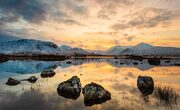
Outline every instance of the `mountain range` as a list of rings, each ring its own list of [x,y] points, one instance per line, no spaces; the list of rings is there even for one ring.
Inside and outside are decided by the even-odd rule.
[[[106,51],[96,50],[87,50],[76,47],[72,47],[67,45],[63,45],[59,46],[54,43],[37,40],[27,39],[22,39],[20,40],[8,41],[0,42],[0,54],[3,55],[63,55],[67,56],[88,55],[131,55],[142,56],[146,55],[153,56],[180,56],[180,48],[170,47],[166,47],[154,46],[149,44],[143,43],[141,43],[135,46],[120,46],[120,45],[112,47]]]
[[[116,46],[111,48],[105,52],[105,54],[110,55],[129,55],[144,56],[148,55],[149,56],[180,56],[180,48],[171,47],[167,47],[155,46],[149,44],[143,43],[141,43],[135,46]]]

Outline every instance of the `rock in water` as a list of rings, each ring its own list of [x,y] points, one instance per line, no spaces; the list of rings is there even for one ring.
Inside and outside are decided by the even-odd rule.
[[[72,78],[64,82],[60,83],[57,89],[58,94],[61,96],[66,97],[64,98],[74,99],[74,100],[78,98],[80,95],[81,89],[81,85],[80,80],[77,76],[73,76]]]
[[[41,77],[44,78],[49,78],[55,76],[56,73],[52,70],[46,70],[48,71],[44,71],[41,73]]]
[[[154,82],[152,78],[153,77],[145,76],[138,76],[137,84],[138,88],[143,95],[146,96],[147,96],[153,93],[154,89]]]
[[[20,84],[21,82],[10,77],[6,83],[6,85],[13,86]]]
[[[37,83],[35,82],[39,79],[34,76],[29,77],[31,78],[20,80],[23,81],[27,81],[31,83]]]
[[[106,102],[106,101],[111,99],[111,93],[106,90],[100,85],[92,82],[92,83],[86,85],[83,89],[84,100],[84,104],[87,106],[91,106],[95,104],[100,104],[104,102]]]
[[[30,83],[34,83],[39,79],[34,76],[31,76],[31,77],[26,80],[29,81]]]

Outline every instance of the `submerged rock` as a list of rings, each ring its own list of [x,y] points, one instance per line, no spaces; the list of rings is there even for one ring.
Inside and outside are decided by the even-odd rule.
[[[52,70],[46,70],[48,71],[44,71],[41,73],[41,77],[44,78],[49,78],[55,76],[56,73]]]
[[[100,104],[104,102],[106,102],[106,101],[111,99],[111,93],[106,90],[100,85],[92,82],[93,83],[91,83],[87,85],[83,88],[84,102],[86,106],[91,106],[95,104]]]
[[[13,86],[20,84],[21,82],[10,77],[6,83],[6,85]]]
[[[81,86],[80,79],[76,76],[74,76],[68,80],[63,82],[58,85],[57,91],[59,95],[65,97],[65,98],[74,99],[74,100],[78,98],[80,96],[81,90]]]
[[[154,82],[152,78],[148,76],[138,76],[137,84],[138,88],[143,95],[146,96],[147,96],[153,93],[154,89]]]
[[[34,76],[29,77],[31,78],[20,80],[23,81],[27,81],[31,83],[37,83],[35,82],[39,79]]]

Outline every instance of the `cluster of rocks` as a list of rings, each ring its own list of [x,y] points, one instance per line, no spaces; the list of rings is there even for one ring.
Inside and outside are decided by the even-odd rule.
[[[77,76],[73,76],[73,77],[67,80],[68,81],[61,82],[58,86],[57,91],[59,95],[64,97],[67,98],[76,100],[80,95],[82,90],[82,94],[84,95],[84,104],[87,106],[91,106],[95,104],[100,104],[109,100],[111,100],[111,93],[105,89],[100,85],[96,83],[92,82],[91,83],[84,86],[84,88],[83,89],[80,80]],[[140,91],[141,92],[143,96],[147,96],[153,93],[154,89],[154,82],[152,78],[153,77],[145,76],[138,76],[137,82],[137,86]],[[35,82],[39,79],[34,76],[29,77],[31,78],[20,80],[21,81],[12,78],[10,77],[6,83],[6,85],[14,86],[20,84],[22,80],[23,81],[27,81],[31,83],[37,83]],[[43,71],[41,74],[42,79],[43,78],[47,78],[52,77],[56,74],[54,71],[50,70],[46,71]]]
[[[25,79],[20,80],[14,79],[10,77],[6,83],[4,84],[11,86],[15,86],[21,83],[21,81],[27,81],[31,83],[37,83],[35,82],[39,79],[34,76],[29,77],[31,78]],[[55,76],[56,73],[52,70],[46,70],[48,71],[44,71],[41,73],[41,77],[44,78],[49,78]]]
[[[92,82],[93,83],[88,84],[83,88],[83,92],[82,92],[84,96],[84,102],[86,106],[91,106],[95,104],[99,104],[111,99],[111,93],[106,90],[100,85]],[[77,99],[80,95],[82,87],[81,84],[80,79],[76,76],[74,76],[68,80],[63,82],[58,85],[57,91],[59,95],[64,97],[66,98],[73,99]]]
[[[19,81],[19,80],[14,79],[10,77],[6,83],[4,84],[11,86],[15,86],[21,83],[21,81],[27,81],[31,83],[34,83],[39,79],[34,76],[31,76],[31,77],[27,79],[23,79]]]

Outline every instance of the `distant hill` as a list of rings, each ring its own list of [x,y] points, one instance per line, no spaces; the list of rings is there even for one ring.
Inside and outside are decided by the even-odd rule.
[[[107,53],[107,55],[134,55],[139,56],[148,55],[152,56],[150,55],[155,56],[180,56],[180,48],[170,47],[166,47],[154,46],[149,44],[143,43],[141,43],[135,46],[117,46],[113,47],[106,51]]]
[[[22,40],[4,41],[0,42],[0,55],[18,55],[22,56],[24,55],[28,56],[39,55],[43,55],[66,56],[77,56],[96,55],[120,55],[139,56],[147,56],[145,55],[152,56],[180,56],[180,48],[169,47],[165,47],[155,46],[149,44],[143,43],[141,43],[135,46],[118,46],[120,45],[111,48],[106,51],[97,50],[99,51],[91,50],[86,50],[79,48],[76,47],[76,48],[69,46],[66,45],[58,46],[55,44],[51,42],[47,42],[38,40],[26,39],[20,39]]]
[[[63,45],[59,47],[64,54],[67,55],[75,56],[75,55],[79,56],[78,55],[82,56],[80,55],[92,55],[93,53],[87,51],[80,48],[75,48],[65,45]]]

